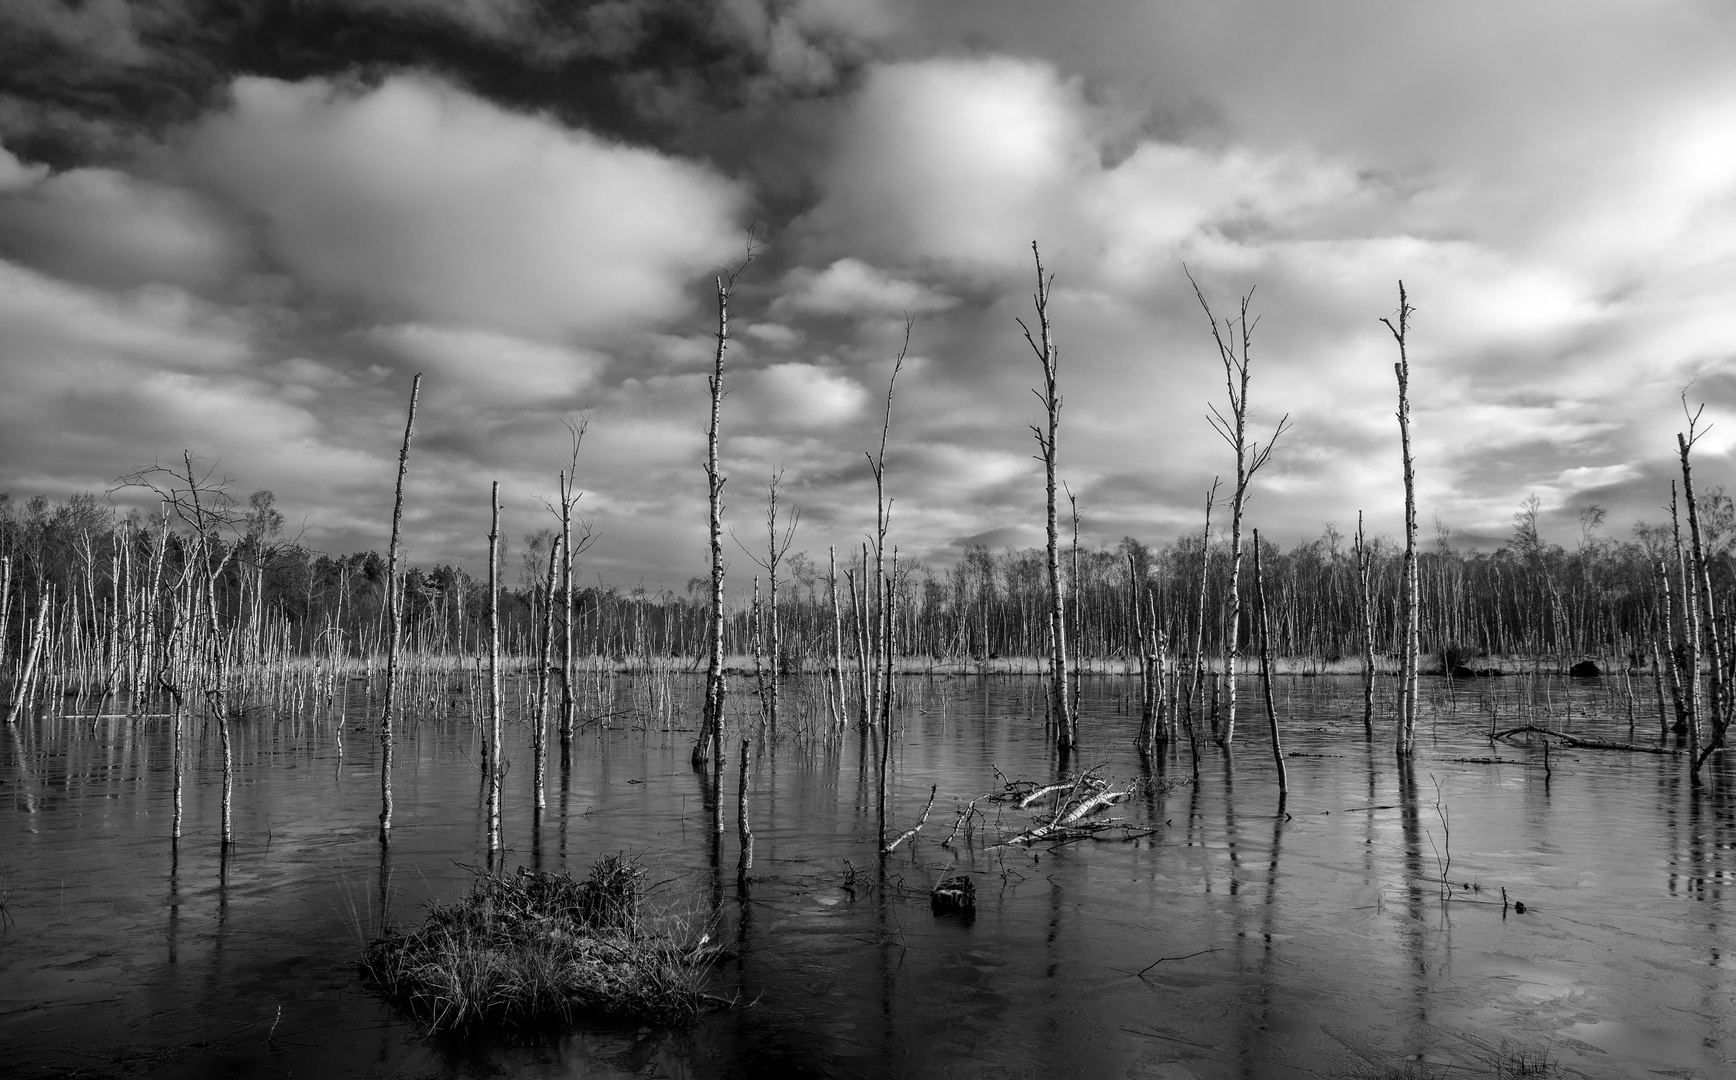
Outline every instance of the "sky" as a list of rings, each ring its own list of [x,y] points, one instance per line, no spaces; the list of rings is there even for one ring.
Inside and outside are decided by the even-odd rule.
[[[1664,516],[1684,402],[1704,406],[1696,483],[1729,483],[1736,408],[1736,6],[1628,0],[1458,3],[918,0],[238,0],[13,0],[0,8],[0,489],[17,499],[114,490],[119,477],[189,452],[237,494],[270,488],[294,535],[320,551],[385,550],[410,380],[425,375],[405,496],[405,544],[413,562],[484,566],[492,481],[510,538],[549,526],[574,421],[589,417],[575,478],[596,537],[582,572],[609,585],[681,589],[705,568],[705,429],[718,274],[736,270],[721,422],[727,525],[758,553],[770,477],[802,518],[791,550],[854,549],[874,526],[872,470],[893,362],[912,320],[885,456],[893,542],[903,557],[948,566],[969,546],[1042,544],[1039,369],[1018,320],[1034,325],[1034,241],[1049,273],[1062,402],[1058,472],[1077,501],[1082,544],[1162,543],[1199,528],[1207,488],[1235,464],[1206,417],[1225,402],[1224,374],[1189,273],[1221,319],[1252,294],[1252,436],[1291,423],[1250,494],[1248,523],[1285,546],[1366,517],[1370,533],[1400,534],[1403,504],[1391,319],[1405,282],[1419,516],[1425,540],[1486,548],[1505,542],[1522,499],[1539,497],[1543,538],[1572,547],[1582,508],[1604,506],[1611,536]],[[732,544],[732,576],[755,572]]]

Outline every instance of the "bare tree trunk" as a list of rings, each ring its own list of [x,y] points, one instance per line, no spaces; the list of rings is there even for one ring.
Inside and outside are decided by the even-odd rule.
[[[749,781],[751,766],[751,755],[750,740],[745,736],[741,739],[740,771],[738,793],[738,834],[740,851],[738,867],[738,877],[745,879],[747,872],[753,866],[753,851],[754,841],[749,818]]]
[[[1698,644],[1699,611],[1704,610],[1708,633],[1709,649],[1708,700],[1712,731],[1704,746],[1697,748],[1692,768],[1695,777],[1706,759],[1724,743],[1727,715],[1723,682],[1724,668],[1716,607],[1711,588],[1697,505],[1692,484],[1690,457],[1691,451],[1700,434],[1695,428],[1702,408],[1688,414],[1688,431],[1685,435],[1678,433],[1677,440],[1683,480],[1683,498],[1686,504],[1691,544],[1695,633]],[[1692,727],[1698,728],[1697,716]],[[1696,647],[1696,679],[1698,651]]]
[[[876,665],[873,682],[884,687],[886,696],[874,704],[876,714],[884,718],[890,711],[891,672],[893,663],[891,644],[891,625],[892,599],[884,569],[885,543],[889,525],[890,504],[885,495],[885,455],[890,426],[896,381],[907,353],[913,322],[907,316],[903,341],[888,383],[882,433],[878,454],[869,456],[869,463],[876,483],[877,503],[876,532],[874,542],[874,577],[872,594],[878,596],[878,621],[873,635],[879,650],[878,664],[884,665],[884,673]],[[867,568],[864,556],[864,575]]]
[[[880,726],[884,732],[890,733],[892,709],[894,701],[893,683],[895,647],[894,631],[895,627],[896,600],[897,550],[894,548],[891,563],[891,571],[884,580],[883,619],[883,639],[882,654],[885,660],[881,673],[882,684],[879,702],[880,712]]]
[[[1287,773],[1271,686],[1271,665],[1269,641],[1269,619],[1264,587],[1261,548],[1258,529],[1253,531],[1255,589],[1258,611],[1258,625],[1259,657],[1264,705],[1269,724],[1271,746],[1279,781],[1280,799],[1280,811],[1288,791]]]
[[[546,806],[545,791],[546,753],[549,696],[548,690],[553,672],[551,659],[554,624],[554,604],[557,585],[556,561],[562,550],[561,539],[557,536],[551,547],[546,580],[544,584],[544,618],[541,636],[533,739],[533,797],[535,809],[541,810]]]
[[[1405,493],[1405,545],[1402,594],[1402,647],[1399,727],[1396,750],[1399,757],[1407,758],[1413,753],[1416,712],[1418,665],[1418,614],[1419,586],[1416,541],[1417,530],[1413,464],[1409,423],[1407,331],[1409,314],[1414,310],[1408,305],[1404,284],[1400,280],[1398,322],[1396,328],[1386,317],[1382,319],[1399,346],[1400,359],[1394,366],[1398,384],[1399,403],[1397,415],[1400,429]]]
[[[1063,485],[1070,504],[1072,532],[1070,555],[1071,590],[1073,597],[1074,617],[1070,640],[1073,644],[1071,698],[1069,715],[1076,725],[1080,704],[1082,687],[1079,656],[1084,650],[1083,632],[1084,620],[1082,605],[1083,593],[1081,586],[1079,542],[1079,518],[1076,499],[1067,487]]]
[[[1701,631],[1697,589],[1693,587],[1687,558],[1682,540],[1675,486],[1672,482],[1670,508],[1679,582],[1682,590],[1682,635],[1680,667],[1685,689],[1683,696],[1691,775],[1697,783],[1701,733],[1700,696]]]
[[[731,290],[736,274],[716,278],[718,314],[713,374],[710,378],[710,417],[707,434],[707,459],[705,468],[707,480],[711,568],[708,660],[701,732],[692,754],[695,765],[703,764],[707,756],[720,759],[725,689],[723,642],[724,625],[723,596],[724,564],[723,560],[721,515],[723,507],[722,494],[726,478],[720,472],[718,459],[720,406],[723,393],[723,363],[729,335],[728,306]]]
[[[1198,717],[1196,713],[1196,701],[1201,694],[1205,673],[1203,650],[1210,558],[1210,521],[1220,480],[1214,476],[1214,483],[1208,491],[1202,535],[1201,563],[1191,676],[1187,700],[1187,726],[1196,774],[1198,765]],[[1203,700],[1198,707],[1203,712]]]
[[[1038,393],[1046,412],[1046,429],[1031,425],[1040,448],[1045,469],[1046,517],[1046,568],[1049,596],[1050,652],[1050,710],[1055,721],[1057,746],[1065,753],[1075,745],[1076,733],[1069,694],[1065,600],[1060,574],[1056,498],[1057,487],[1056,470],[1058,425],[1062,399],[1059,394],[1056,373],[1058,357],[1047,308],[1054,277],[1044,272],[1036,242],[1031,243],[1036,267],[1036,290],[1033,297],[1039,325],[1040,344],[1020,319],[1025,338],[1041,363],[1042,386]]]
[[[871,723],[869,663],[869,649],[867,599],[869,590],[865,579],[859,591],[854,571],[846,571],[846,578],[852,605],[852,626],[856,652],[856,673],[858,718],[859,726],[865,728]],[[864,574],[867,566],[866,544],[863,544],[862,565]]]
[[[1211,405],[1208,419],[1235,454],[1236,474],[1231,506],[1231,539],[1228,620],[1224,642],[1226,697],[1223,725],[1219,741],[1227,749],[1232,745],[1236,716],[1237,693],[1236,674],[1241,645],[1242,604],[1239,587],[1242,556],[1241,527],[1251,483],[1289,425],[1287,413],[1281,418],[1265,446],[1249,441],[1247,429],[1248,392],[1251,375],[1251,340],[1255,321],[1249,318],[1252,291],[1242,297],[1237,318],[1224,320],[1222,329],[1196,281],[1187,275],[1209,323],[1226,381],[1228,414]]]
[[[494,481],[491,488],[491,525],[489,534],[488,605],[490,635],[488,660],[490,691],[489,716],[489,744],[487,788],[488,847],[491,862],[502,846],[501,825],[502,736],[503,704],[500,677],[500,640],[498,550],[499,518],[498,481]]]
[[[562,623],[563,643],[561,655],[562,665],[559,735],[563,752],[571,746],[575,724],[575,697],[573,691],[575,672],[575,660],[573,648],[573,604],[572,575],[574,563],[571,542],[571,489],[574,481],[569,473],[561,477],[562,510],[559,545],[563,556],[561,561]]]
[[[835,546],[829,546],[829,573],[828,580],[832,612],[833,646],[833,668],[831,678],[837,710],[834,727],[841,729],[845,726],[842,624],[837,585]]]
[[[49,596],[47,584],[41,586],[37,617],[31,636],[31,642],[19,677],[14,689],[14,697],[4,722],[8,725],[16,724],[27,704],[32,682],[39,662],[49,620]]]
[[[1371,742],[1375,734],[1373,721],[1375,668],[1374,647],[1374,601],[1371,583],[1372,555],[1366,544],[1363,527],[1363,514],[1359,511],[1355,545],[1361,613],[1362,635],[1363,715],[1366,736]]]
[[[380,735],[381,749],[381,789],[380,842],[389,842],[393,819],[392,773],[394,757],[394,716],[402,626],[403,599],[397,564],[400,540],[404,482],[407,471],[407,459],[414,430],[414,422],[422,374],[418,373],[414,376],[408,415],[400,452],[387,566],[387,601],[390,608],[390,624],[385,691]]]
[[[754,584],[754,624],[756,684],[761,698],[763,715],[774,728],[778,719],[779,684],[783,669],[783,647],[779,617],[778,569],[791,543],[800,519],[800,508],[794,511],[784,532],[779,533],[779,488],[783,474],[781,469],[773,473],[768,484],[767,515],[766,519],[768,540],[767,557],[762,560],[742,545],[743,551],[768,573],[769,608],[762,608],[759,601],[758,578]],[[760,661],[762,643],[769,652],[769,678]]]

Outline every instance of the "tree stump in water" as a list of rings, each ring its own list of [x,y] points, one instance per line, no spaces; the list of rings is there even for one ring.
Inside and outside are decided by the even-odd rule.
[[[975,891],[974,884],[968,875],[957,875],[942,879],[931,892],[931,909],[936,916],[954,914],[967,921],[975,915]]]

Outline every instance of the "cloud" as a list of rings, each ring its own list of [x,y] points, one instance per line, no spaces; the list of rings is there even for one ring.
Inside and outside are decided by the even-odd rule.
[[[789,311],[817,314],[859,316],[870,315],[927,314],[951,308],[958,301],[915,282],[894,277],[853,257],[843,257],[821,271],[798,267],[789,273],[782,283],[783,291],[771,307],[772,314]]]
[[[867,399],[864,389],[846,376],[805,363],[782,363],[754,372],[746,378],[741,400],[731,420],[746,423],[752,430],[764,427],[803,429],[823,429],[845,423],[857,417]]]
[[[1077,91],[1046,64],[998,57],[976,60],[948,59],[879,65],[870,71],[846,119],[836,155],[822,173],[825,194],[807,226],[818,233],[838,233],[878,261],[936,259],[978,265],[1003,265],[1020,237],[1052,233],[1055,204],[1062,200],[1069,181],[1089,167],[1094,153],[1088,139],[1089,118],[1080,107]]]
[[[135,64],[145,58],[133,19],[133,6],[121,0],[92,0],[86,3],[70,5],[50,0],[11,0],[7,17],[14,23],[13,32],[22,32],[54,41],[64,47],[122,64]]]
[[[446,381],[456,388],[463,403],[493,406],[534,404],[553,410],[576,405],[576,397],[592,383],[603,364],[601,357],[582,351],[484,331],[417,324],[406,324],[372,329],[367,336],[407,360],[430,369],[430,378]]]
[[[195,286],[213,284],[235,274],[244,256],[230,228],[206,201],[186,190],[145,180],[112,169],[80,168],[49,176],[37,171],[33,182],[7,184],[7,162],[0,159],[0,254],[74,281],[124,287],[153,281]]]
[[[3,146],[0,146],[0,195],[6,195],[19,191],[27,190],[47,175],[48,169],[42,165],[27,166]]]
[[[735,185],[703,166],[612,143],[539,117],[507,111],[433,79],[399,75],[368,91],[318,80],[295,84],[257,78],[236,81],[232,109],[203,123],[191,137],[188,151],[196,171],[261,221],[271,253],[306,284],[344,302],[359,302],[383,318],[476,326],[531,337],[602,333],[667,319],[684,309],[683,285],[694,275],[733,256],[741,243],[735,220],[744,198]]]
[[[822,241],[889,266],[931,262],[967,281],[988,273],[998,281],[1028,265],[1030,240],[1037,239],[1053,262],[1124,292],[1149,288],[1153,273],[1171,269],[1180,257],[1230,265],[1247,261],[1235,251],[1250,239],[1328,225],[1370,199],[1366,181],[1351,168],[1299,149],[1203,148],[1143,136],[1116,158],[1109,146],[1119,134],[1115,116],[1087,101],[1083,85],[1042,60],[983,57],[896,62],[874,66],[847,112],[832,159],[821,172],[822,198],[797,228],[816,247]]]

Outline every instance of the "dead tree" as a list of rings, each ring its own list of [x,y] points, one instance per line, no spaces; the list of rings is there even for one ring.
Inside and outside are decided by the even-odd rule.
[[[575,721],[573,626],[574,621],[572,580],[576,556],[589,546],[591,534],[587,519],[578,519],[579,535],[577,543],[573,540],[574,510],[582,494],[576,491],[576,470],[579,452],[590,421],[588,415],[582,415],[575,421],[569,418],[564,421],[570,436],[569,469],[560,475],[560,531],[559,546],[564,556],[561,562],[562,624],[563,637],[560,717],[559,728],[562,751],[570,749]]]
[[[390,610],[387,667],[380,738],[381,748],[381,790],[380,843],[389,842],[393,819],[392,773],[394,757],[394,728],[399,655],[402,635],[403,591],[398,574],[398,565],[404,485],[422,374],[418,373],[414,376],[407,420],[400,451],[387,565],[387,602]]]
[[[1705,651],[1708,657],[1707,703],[1711,722],[1710,736],[1697,751],[1691,767],[1696,781],[1701,767],[1709,756],[1723,745],[1728,721],[1728,688],[1724,685],[1725,668],[1722,637],[1710,580],[1698,509],[1692,483],[1690,456],[1693,446],[1704,433],[1696,427],[1704,406],[1689,412],[1684,393],[1683,406],[1688,422],[1687,434],[1678,433],[1677,442],[1683,481],[1683,499],[1686,504],[1691,546],[1693,587],[1689,593],[1695,634],[1696,678],[1698,668],[1700,613],[1705,615]],[[1699,727],[1698,716],[1690,720],[1692,730]]]
[[[794,509],[780,534],[779,491],[783,473],[781,468],[771,474],[768,484],[766,525],[767,529],[767,556],[762,560],[737,539],[738,544],[751,560],[768,572],[768,601],[764,616],[756,621],[756,640],[759,628],[763,628],[765,645],[770,657],[769,684],[763,685],[762,691],[766,699],[767,719],[774,729],[778,719],[779,683],[783,672],[778,569],[791,544],[801,516],[800,508]],[[759,661],[756,648],[756,674]]]
[[[1057,747],[1068,752],[1076,743],[1076,732],[1069,691],[1065,610],[1065,598],[1060,575],[1056,500],[1057,486],[1056,471],[1058,426],[1062,400],[1058,392],[1057,371],[1058,352],[1054,343],[1048,307],[1054,276],[1045,273],[1035,240],[1032,244],[1036,270],[1036,290],[1033,297],[1040,331],[1035,337],[1022,320],[1018,320],[1026,341],[1041,363],[1042,388],[1032,390],[1046,409],[1046,430],[1033,424],[1031,428],[1040,448],[1045,470],[1046,511],[1046,567],[1049,597],[1051,687],[1049,705],[1055,725]]]
[[[1405,493],[1405,544],[1401,606],[1401,661],[1397,755],[1403,759],[1413,753],[1416,712],[1418,667],[1418,617],[1419,587],[1416,545],[1417,528],[1413,462],[1409,422],[1407,333],[1409,315],[1415,310],[1409,306],[1404,285],[1400,280],[1397,327],[1387,317],[1380,320],[1389,329],[1399,348],[1400,359],[1394,365],[1398,386],[1398,419],[1400,431]]]
[[[550,547],[549,559],[543,589],[544,610],[539,645],[540,650],[533,732],[533,805],[538,812],[546,806],[545,789],[546,757],[549,699],[549,686],[553,673],[551,659],[554,628],[555,595],[559,578],[557,574],[557,562],[561,553],[561,538],[557,535]]]
[[[1197,781],[1199,765],[1198,738],[1198,719],[1195,709],[1195,701],[1203,683],[1205,662],[1203,654],[1210,554],[1210,523],[1220,479],[1215,477],[1207,495],[1202,533],[1201,562],[1190,684],[1188,690],[1186,723],[1194,774]]]
[[[501,849],[502,714],[504,710],[500,677],[500,639],[498,555],[499,517],[498,481],[493,481],[491,489],[491,524],[488,536],[489,640],[488,670],[490,687],[489,710],[489,752],[487,756],[487,842],[491,860]]]
[[[713,761],[721,763],[726,682],[724,672],[724,565],[722,539],[723,488],[726,480],[719,467],[719,423],[723,386],[724,357],[729,337],[728,305],[736,281],[755,256],[752,243],[742,262],[714,279],[718,311],[713,371],[709,379],[710,403],[705,470],[708,492],[709,546],[711,561],[708,631],[708,656],[701,729],[691,756],[696,767],[703,764],[709,754]]]
[[[828,684],[831,689],[830,695],[836,703],[835,728],[842,729],[845,725],[842,621],[838,594],[835,546],[828,546],[829,566],[828,582],[832,615],[833,647],[833,667]]]
[[[30,641],[21,672],[14,685],[13,699],[4,722],[9,726],[16,723],[27,706],[31,687],[41,654],[50,618],[49,606],[50,594],[45,574],[40,583],[37,614],[29,640]],[[24,609],[21,605],[21,616]]]
[[[1209,322],[1213,339],[1225,375],[1228,413],[1209,403],[1208,421],[1234,452],[1236,469],[1231,506],[1231,536],[1228,617],[1223,645],[1227,699],[1219,742],[1227,749],[1233,741],[1236,716],[1236,673],[1240,650],[1242,604],[1239,587],[1242,552],[1241,526],[1252,481],[1290,425],[1287,413],[1281,418],[1264,446],[1249,440],[1247,427],[1248,391],[1251,374],[1251,339],[1258,320],[1249,318],[1252,290],[1241,298],[1237,317],[1220,323],[1190,272],[1187,277]]]
[[[1271,746],[1278,777],[1281,808],[1288,791],[1287,774],[1271,685],[1272,675],[1269,636],[1269,622],[1264,584],[1260,539],[1257,528],[1253,533],[1255,587],[1258,624],[1258,646],[1264,707],[1268,721]]]
[[[1366,543],[1363,526],[1363,514],[1359,510],[1357,529],[1354,544],[1359,594],[1362,647],[1363,702],[1363,719],[1366,737],[1372,741],[1374,734],[1373,718],[1375,665],[1374,654],[1374,600],[1371,587],[1372,555]]]
[[[877,455],[866,455],[876,484],[877,506],[876,530],[873,542],[875,576],[871,590],[864,582],[864,602],[878,612],[873,636],[880,645],[878,661],[885,669],[876,668],[870,682],[884,687],[883,696],[877,698],[872,691],[864,695],[865,709],[873,708],[882,722],[890,716],[893,658],[890,646],[892,630],[892,599],[884,568],[885,544],[888,531],[891,502],[885,495],[885,455],[890,426],[896,381],[907,353],[914,321],[906,316],[904,338],[888,382],[881,438]]]
[[[1071,521],[1070,571],[1074,604],[1073,635],[1075,654],[1073,659],[1070,710],[1069,715],[1074,718],[1078,716],[1082,691],[1080,663],[1077,653],[1083,651],[1082,629],[1084,624],[1082,579],[1080,569],[1079,530],[1080,520],[1076,500],[1068,485],[1062,485],[1069,501]]]

